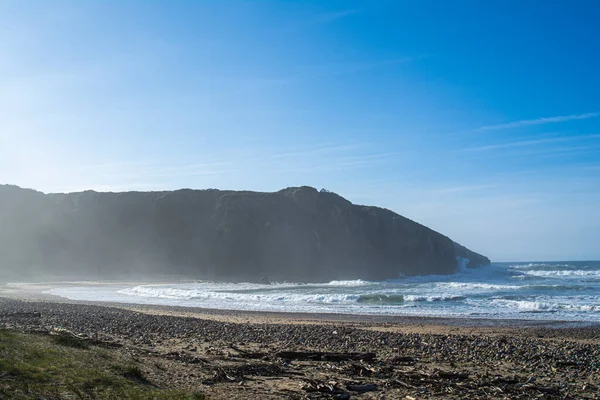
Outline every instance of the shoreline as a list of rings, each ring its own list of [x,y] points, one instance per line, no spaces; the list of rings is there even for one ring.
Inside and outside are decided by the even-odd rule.
[[[538,323],[525,328],[522,321],[513,321],[515,325],[490,325],[488,321],[464,325],[465,320],[407,317],[390,319],[324,314],[310,316],[280,313],[195,309],[167,306],[162,307],[94,302],[76,302],[49,296],[36,297],[31,294],[20,299],[0,294],[0,329],[45,335],[62,332],[137,360],[144,375],[156,387],[180,390],[200,390],[210,399],[246,399],[250,397],[269,399],[319,399],[442,398],[483,399],[494,398],[517,399],[543,398],[550,399],[594,399],[600,397],[600,326],[564,327]]]
[[[276,311],[242,310],[219,308],[208,308],[193,306],[168,305],[105,301],[74,300],[64,297],[43,292],[53,288],[80,286],[119,286],[128,285],[165,284],[169,282],[148,282],[144,281],[118,282],[88,281],[81,281],[44,282],[38,283],[21,282],[7,283],[0,287],[0,297],[5,297],[24,300],[59,302],[78,304],[97,305],[149,312],[157,312],[226,320],[230,321],[234,319],[239,322],[248,322],[252,319],[257,319],[261,321],[332,322],[390,324],[409,326],[444,326],[452,328],[544,328],[551,329],[574,328],[582,329],[600,327],[600,321],[572,320],[552,320],[521,318],[490,318],[474,316],[426,316],[389,314],[385,315],[350,313],[331,313],[327,312],[315,313],[288,311]]]
[[[551,330],[570,329],[600,329],[600,322],[580,320],[549,320],[521,318],[517,319],[501,318],[489,318],[473,316],[450,316],[383,315],[348,313],[314,313],[287,311],[268,311],[209,308],[190,306],[130,303],[102,301],[74,300],[64,297],[43,292],[51,288],[81,286],[111,286],[157,284],[164,284],[164,282],[147,282],[141,281],[123,282],[69,281],[71,282],[8,283],[0,287],[0,298],[6,298],[29,301],[43,301],[71,304],[93,305],[118,308],[152,314],[212,319],[224,322],[247,323],[332,323],[363,324],[380,325],[386,327],[418,328],[422,330],[428,327],[444,328],[451,331],[481,329],[492,332],[498,329],[504,330],[521,329],[547,329]]]

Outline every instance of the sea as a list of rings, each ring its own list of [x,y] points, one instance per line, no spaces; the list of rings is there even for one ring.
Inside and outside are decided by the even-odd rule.
[[[514,319],[600,322],[600,261],[582,262],[541,262],[495,263],[485,267],[473,268],[462,267],[454,275],[435,275],[407,277],[377,282],[360,280],[343,280],[317,284],[277,282],[270,285],[250,283],[230,283],[201,281],[181,283],[143,284],[90,284],[58,286],[44,292],[54,295],[76,300],[209,308],[214,309],[266,311],[293,313],[321,313],[446,317],[498,319]]]

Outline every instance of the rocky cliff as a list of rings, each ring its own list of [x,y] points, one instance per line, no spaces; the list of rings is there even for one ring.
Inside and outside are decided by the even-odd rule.
[[[488,264],[488,259],[457,244],[447,237],[386,209],[355,205],[336,194],[307,187],[289,188],[273,193],[208,190],[181,190],[170,192],[99,193],[91,191],[67,194],[45,194],[12,186],[0,186],[0,273],[9,278],[20,277],[44,279],[48,277],[114,279],[175,275],[192,278],[240,281],[258,281],[266,275],[272,280],[303,281],[326,281],[336,279],[355,279],[378,280],[395,278],[399,275],[448,274],[455,271],[458,257],[470,258],[470,267]]]

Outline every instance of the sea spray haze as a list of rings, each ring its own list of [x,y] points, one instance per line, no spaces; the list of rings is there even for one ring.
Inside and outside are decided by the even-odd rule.
[[[146,279],[169,276],[238,282],[259,282],[263,276],[275,281],[316,282],[360,279],[375,281],[422,274],[449,274],[466,265],[474,267],[490,264],[487,258],[471,251],[441,234],[386,209],[355,205],[336,194],[307,187],[291,188],[272,193],[208,190],[181,190],[170,192],[99,193],[92,191],[67,194],[45,194],[12,186],[0,186],[0,222],[3,227],[0,253],[4,273],[13,278],[45,279],[49,277],[67,279],[135,279],[142,276]]]
[[[52,289],[48,293],[76,300],[93,300],[129,303],[169,305],[223,309],[321,313],[339,313],[389,315],[449,316],[470,318],[563,320],[600,322],[600,262],[570,262],[566,263],[497,263],[477,269],[468,269],[453,275],[418,276],[378,282],[360,280],[334,281],[324,284],[275,283],[271,284],[198,282],[182,284],[99,286],[72,286]]]

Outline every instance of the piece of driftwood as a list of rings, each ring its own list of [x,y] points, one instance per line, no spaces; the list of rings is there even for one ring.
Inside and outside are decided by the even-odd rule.
[[[361,385],[348,385],[346,386],[348,390],[356,392],[364,393],[365,392],[376,391],[377,389],[377,385],[375,384],[363,384]]]
[[[556,364],[557,367],[563,367],[576,366],[580,365],[580,363],[573,361],[557,361]]]
[[[44,330],[30,330],[29,333],[48,335],[58,337],[67,338],[72,340],[71,345],[75,345],[78,343],[82,345],[91,345],[99,347],[108,348],[119,348],[124,345],[117,343],[98,339],[96,334],[96,338],[91,337],[75,333],[67,329],[54,327],[48,331]]]
[[[377,358],[375,353],[344,353],[322,352],[312,352],[290,351],[286,351],[277,353],[277,357],[289,360],[320,361],[328,361],[332,362],[347,361],[373,361]]]
[[[419,360],[415,357],[407,356],[396,356],[398,357],[394,357],[391,361],[393,363],[397,363],[413,365],[417,363],[418,361]]]
[[[413,385],[409,384],[398,379],[394,379],[388,382],[392,383],[390,384],[395,384],[401,386],[405,388],[412,389],[417,389],[417,387]]]
[[[439,378],[448,379],[457,379],[461,380],[469,378],[469,374],[465,373],[449,372],[444,371],[440,371],[437,375]]]
[[[343,389],[339,388],[338,383],[333,381],[329,382],[324,382],[316,380],[310,379],[305,379],[306,384],[303,386],[303,390],[310,392],[316,392],[325,393],[331,395],[342,395],[347,393]]]
[[[560,393],[560,389],[555,387],[547,387],[530,384],[526,385],[522,385],[522,389],[534,390],[543,393],[551,395],[557,395]]]
[[[197,364],[201,363],[208,364],[211,362],[209,360],[199,357],[186,354],[183,352],[174,351],[164,354],[163,357],[168,359],[178,361],[189,364]]]
[[[239,353],[239,356],[244,358],[253,359],[262,359],[267,357],[268,355],[267,353],[259,352],[249,352],[237,347],[237,346],[233,345],[229,345],[229,347]]]

